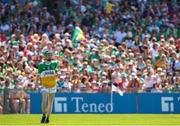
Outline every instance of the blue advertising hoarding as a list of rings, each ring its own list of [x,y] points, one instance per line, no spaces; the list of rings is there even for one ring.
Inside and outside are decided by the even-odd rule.
[[[54,99],[53,109],[53,113],[76,114],[81,114],[85,113],[90,114],[95,113],[93,114],[98,114],[105,113],[103,114],[111,113],[109,114],[128,113],[180,113],[180,94],[153,94],[149,93],[145,94],[125,94],[121,96],[117,94],[113,94],[113,99],[111,99],[111,94],[105,93],[92,94],[76,93],[57,93]],[[41,113],[41,94],[39,93],[35,93],[31,94],[31,113]]]
[[[138,113],[158,113],[156,114],[165,113],[180,113],[180,94],[176,93],[177,94],[154,94],[148,93],[146,94],[138,94]]]

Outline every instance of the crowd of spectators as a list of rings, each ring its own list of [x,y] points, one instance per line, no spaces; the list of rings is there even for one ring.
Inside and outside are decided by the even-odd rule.
[[[12,0],[11,2],[7,3],[0,2],[0,94],[5,90],[7,92],[10,102],[14,103],[13,110],[17,114],[18,104],[15,103],[21,102],[22,109],[21,110],[22,113],[28,113],[29,109],[29,96],[25,93],[34,92],[39,92],[41,87],[36,79],[38,73],[37,66],[43,59],[42,51],[47,48],[53,51],[53,60],[57,60],[60,66],[58,73],[58,92],[92,93],[105,92],[111,92],[111,84],[113,84],[124,92],[129,93],[151,92],[155,93],[170,92],[180,92],[180,38],[180,6],[176,3],[167,1],[159,2],[155,4],[146,2],[148,0],[127,1],[109,0],[109,4],[103,5],[106,0],[84,1],[78,3],[74,0],[63,1],[62,10],[58,11],[56,6],[60,7],[55,1],[54,9],[46,7],[46,4],[41,1],[25,2],[23,5],[16,0]],[[72,41],[73,32],[76,25],[81,28],[86,38],[81,41]],[[0,95],[0,113],[3,99]]]

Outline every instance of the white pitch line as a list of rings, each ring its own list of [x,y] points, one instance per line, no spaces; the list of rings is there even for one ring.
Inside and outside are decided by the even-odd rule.
[[[46,124],[49,126],[180,126],[180,125],[172,125],[174,124],[170,125],[162,125],[164,124],[158,125],[152,125],[154,124],[150,125],[128,125],[130,124],[126,125],[119,125],[121,124],[115,125],[117,124],[113,125],[107,125],[109,124],[105,125],[93,125],[79,124],[71,125],[67,125],[59,124],[61,125],[57,124]],[[19,125],[13,125],[15,124],[9,125],[1,125],[0,123],[0,126],[41,126],[45,124],[40,124],[26,125],[28,124],[24,125],[25,124]]]

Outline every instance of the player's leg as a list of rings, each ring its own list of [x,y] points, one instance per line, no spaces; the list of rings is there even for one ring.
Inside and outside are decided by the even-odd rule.
[[[0,114],[4,113],[3,112],[3,99],[1,95],[0,96]]]
[[[47,92],[43,92],[42,95],[42,111],[43,115],[41,121],[41,123],[44,123],[46,118],[46,106],[48,93]]]
[[[16,115],[19,111],[19,106],[20,100],[18,99],[13,99],[13,101],[12,101],[14,113],[16,113]]]
[[[29,114],[30,114],[30,99],[26,99],[26,113]]]
[[[0,104],[0,114],[4,113],[3,112],[3,108]]]
[[[26,104],[25,109],[27,114],[30,114],[30,95],[28,94],[26,94],[25,97]]]
[[[25,105],[26,107],[25,99],[20,99],[21,106],[20,111],[20,113],[25,113]]]
[[[49,93],[48,98],[48,107],[47,114],[46,123],[49,123],[49,118],[52,111],[53,101],[55,94],[56,93]]]

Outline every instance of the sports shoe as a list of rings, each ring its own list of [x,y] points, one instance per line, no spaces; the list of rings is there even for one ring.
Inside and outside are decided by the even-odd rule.
[[[46,115],[44,113],[41,120],[41,123],[45,123]]]
[[[49,117],[47,117],[44,123],[49,123]]]

